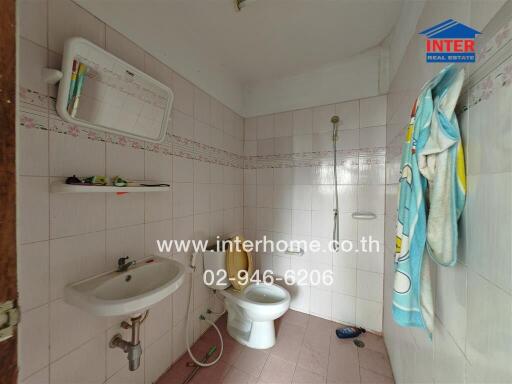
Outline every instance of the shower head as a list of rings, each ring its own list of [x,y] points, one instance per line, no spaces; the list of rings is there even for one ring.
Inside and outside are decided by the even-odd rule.
[[[331,123],[336,124],[340,123],[339,122],[339,116],[335,115],[331,117]]]

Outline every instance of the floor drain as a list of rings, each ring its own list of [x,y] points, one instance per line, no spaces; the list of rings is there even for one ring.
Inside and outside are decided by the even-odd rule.
[[[356,346],[360,348],[364,348],[365,347],[365,343],[361,340],[357,339],[354,339],[353,342]]]

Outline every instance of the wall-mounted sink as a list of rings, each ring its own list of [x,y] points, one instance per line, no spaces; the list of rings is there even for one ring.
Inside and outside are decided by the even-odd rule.
[[[113,271],[83,280],[65,287],[64,298],[67,303],[99,316],[115,316],[139,313],[168,296],[178,289],[184,281],[185,267],[175,260],[154,256],[138,261],[136,265],[123,272]]]

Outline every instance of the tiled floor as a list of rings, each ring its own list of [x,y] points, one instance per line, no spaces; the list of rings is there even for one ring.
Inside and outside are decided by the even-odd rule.
[[[224,353],[220,361],[214,366],[201,369],[192,380],[193,384],[213,383],[226,383],[232,384],[255,383],[277,384],[284,383],[316,384],[321,383],[393,383],[393,377],[382,337],[367,333],[359,338],[367,345],[363,348],[357,348],[351,340],[340,340],[336,338],[334,331],[339,324],[295,311],[290,310],[276,322],[277,342],[273,348],[266,350],[256,350],[242,346],[226,333],[226,315],[217,321],[224,336]],[[190,359],[186,353],[159,379],[158,384],[181,384],[193,368],[186,366]],[[196,356],[203,356],[212,344],[218,345],[218,336],[212,327],[192,346]]]

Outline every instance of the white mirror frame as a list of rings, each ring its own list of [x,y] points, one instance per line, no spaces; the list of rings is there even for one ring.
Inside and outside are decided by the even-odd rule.
[[[170,88],[138,69],[120,59],[89,41],[79,37],[74,37],[69,39],[65,42],[62,63],[62,77],[59,84],[56,107],[58,115],[66,122],[98,130],[106,132],[151,142],[160,143],[165,139],[169,118],[171,112],[174,95]],[[107,126],[93,124],[86,121],[74,118],[69,114],[67,108],[69,91],[71,80],[73,61],[77,56],[87,57],[80,52],[85,46],[89,49],[96,50],[126,68],[126,70],[162,89],[169,96],[162,123],[162,126],[158,137],[147,137],[143,135],[138,135],[131,132],[127,132]]]

